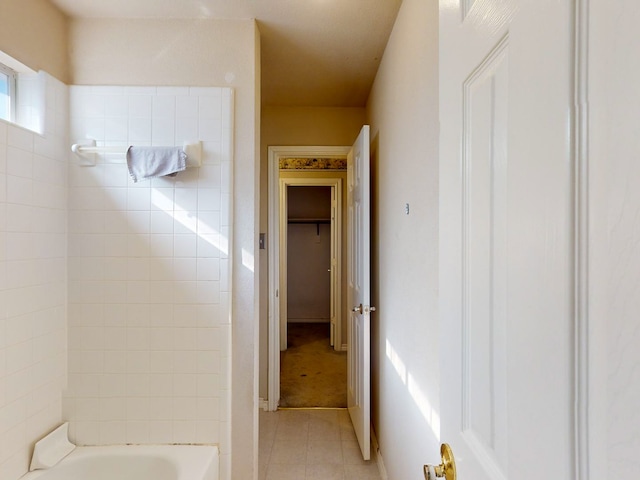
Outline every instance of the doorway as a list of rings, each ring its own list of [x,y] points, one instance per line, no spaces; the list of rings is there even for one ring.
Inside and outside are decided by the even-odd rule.
[[[282,263],[286,278],[286,328],[281,329],[281,340],[287,344],[281,351],[280,384],[280,407],[299,408],[320,407],[347,408],[346,388],[346,353],[335,347],[337,315],[336,305],[340,303],[340,279],[334,275],[341,248],[338,225],[333,209],[337,206],[335,186],[320,185],[290,184],[284,180],[286,191],[286,245],[286,263]]]
[[[335,347],[341,346],[338,335],[345,329],[347,360],[347,403],[349,413],[364,461],[371,459],[370,430],[370,317],[375,308],[370,305],[369,253],[370,219],[370,177],[369,154],[370,136],[368,124],[363,126],[355,142],[351,147],[269,147],[269,291],[270,295],[268,328],[269,334],[269,396],[266,409],[276,411],[280,400],[280,351],[282,320],[286,318],[286,282],[282,278],[286,271],[282,264],[287,259],[281,247],[286,240],[283,230],[285,224],[287,203],[286,199],[287,189],[282,187],[288,183],[305,184],[300,178],[309,177],[305,172],[289,173],[285,176],[280,170],[325,170],[316,172],[314,185],[332,185],[336,203],[332,211],[332,224],[341,229],[343,233],[341,245],[345,246],[345,254],[338,258],[332,258],[332,277],[343,278],[345,302],[336,301]],[[347,221],[343,229],[338,217],[344,217]]]
[[[349,151],[349,147],[269,147],[269,263],[270,267],[269,278],[270,301],[269,308],[269,393],[267,409],[273,411],[277,410],[281,397],[281,352],[287,350],[288,311],[287,266],[287,245],[289,225],[288,202],[289,188],[323,187],[331,190],[331,218],[311,218],[299,213],[297,218],[293,217],[295,228],[307,229],[316,236],[330,234],[332,249],[330,265],[324,268],[324,273],[331,278],[331,291],[329,333],[329,345],[333,352],[338,354],[346,349],[346,337],[343,333],[343,269],[342,247],[345,243],[342,225],[343,217],[343,190],[346,178],[346,171],[291,171],[281,177],[280,160],[287,158],[325,158],[344,159]]]

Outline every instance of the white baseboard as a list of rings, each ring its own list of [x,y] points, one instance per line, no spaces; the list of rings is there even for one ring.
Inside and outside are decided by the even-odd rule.
[[[348,349],[348,345],[346,344],[342,344],[341,349],[341,350],[346,352]]]
[[[374,459],[378,467],[379,472],[381,480],[388,480],[388,476],[386,470],[377,440],[374,429],[372,424],[371,426],[371,443],[372,441]]]
[[[268,401],[262,398],[259,398],[258,405],[259,409],[261,409],[264,411],[268,411]]]

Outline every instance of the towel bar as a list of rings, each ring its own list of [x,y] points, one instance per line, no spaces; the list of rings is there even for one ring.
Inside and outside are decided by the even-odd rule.
[[[87,143],[83,144],[72,144],[71,150],[80,161],[80,166],[94,166],[98,163],[95,154],[122,154],[123,158],[120,158],[109,161],[108,163],[126,163],[125,155],[129,146],[96,146],[96,140],[91,140]],[[183,146],[183,150],[187,155],[187,167],[197,167],[201,166],[202,156],[202,152],[201,141],[195,142],[184,142]]]

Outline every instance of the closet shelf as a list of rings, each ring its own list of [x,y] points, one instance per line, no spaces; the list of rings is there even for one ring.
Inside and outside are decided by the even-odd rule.
[[[288,224],[307,224],[316,225],[316,232],[319,237],[320,234],[320,224],[331,224],[331,219],[321,218],[288,218]]]
[[[289,224],[329,224],[331,223],[331,219],[321,218],[289,218],[288,221]]]

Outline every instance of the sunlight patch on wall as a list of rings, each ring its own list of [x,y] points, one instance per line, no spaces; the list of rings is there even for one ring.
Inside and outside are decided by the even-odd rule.
[[[244,249],[242,249],[242,260],[243,266],[249,270],[249,271],[254,272],[254,258],[253,254]]]
[[[222,235],[217,230],[201,220],[199,216],[195,216],[167,197],[157,189],[152,189],[152,204],[172,218],[197,235],[202,239],[216,248],[224,255],[228,255],[228,240]],[[253,260],[251,264],[253,269]]]
[[[428,397],[413,376],[408,370],[402,359],[387,338],[385,349],[387,357],[391,363],[403,384],[407,387],[407,390],[421,414],[431,429],[435,437],[440,441],[440,418],[439,414],[433,407]]]

